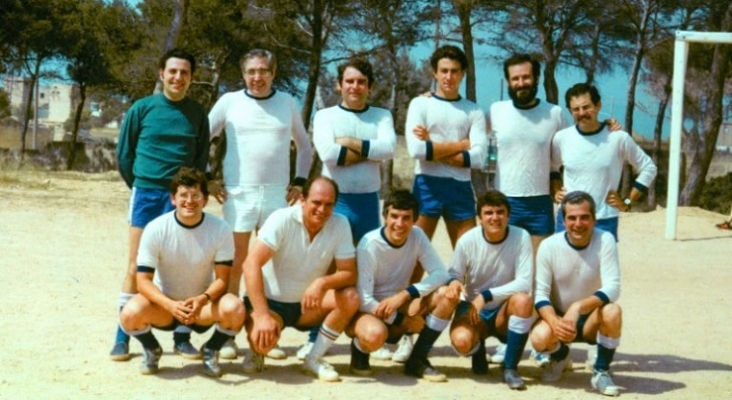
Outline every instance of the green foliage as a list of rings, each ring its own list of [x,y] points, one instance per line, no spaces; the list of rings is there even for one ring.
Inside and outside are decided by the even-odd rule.
[[[732,173],[728,173],[727,175],[710,179],[703,188],[699,201],[699,206],[702,208],[724,214],[729,213],[732,206]]]

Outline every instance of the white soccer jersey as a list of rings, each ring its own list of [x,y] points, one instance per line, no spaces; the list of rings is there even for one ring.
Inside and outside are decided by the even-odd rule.
[[[620,294],[620,271],[616,243],[612,234],[602,230],[594,229],[591,241],[587,247],[580,249],[574,247],[569,243],[565,232],[559,232],[542,241],[539,247],[536,261],[537,265],[535,295],[535,305],[550,303],[563,314],[574,302],[588,297],[597,292],[611,302],[616,302]]]
[[[430,97],[421,96],[415,98],[410,102],[407,116],[405,133],[408,152],[410,156],[416,159],[415,166],[415,174],[421,174],[438,177],[452,178],[459,181],[470,181],[470,168],[478,168],[482,168],[487,149],[487,137],[484,112],[474,103],[462,98],[452,101],[434,95]],[[469,139],[470,145],[468,152],[470,159],[470,164],[469,168],[457,167],[430,160],[428,154],[431,148],[431,142],[456,142],[465,139]],[[414,128],[419,125],[426,127],[430,136],[430,141],[420,141],[412,132]]]
[[[490,107],[488,129],[494,131],[497,139],[498,156],[495,182],[496,188],[511,197],[525,197],[551,194],[549,186],[551,167],[551,144],[554,134],[568,125],[559,106],[540,101],[530,108],[516,108],[511,100],[492,103]]]
[[[418,260],[429,276],[414,285],[422,297],[428,295],[441,286],[447,283],[449,276],[442,261],[424,232],[414,225],[407,240],[402,246],[396,247],[385,238],[383,227],[367,233],[358,244],[357,253],[358,277],[357,288],[361,297],[360,311],[368,313],[373,313],[381,301],[396,294],[409,286],[410,279]],[[396,312],[387,319],[388,324],[394,321]]]
[[[485,238],[482,226],[478,225],[464,234],[458,241],[450,263],[449,273],[452,277],[464,283],[469,301],[486,290],[490,290],[493,299],[485,305],[485,309],[491,310],[499,308],[511,295],[519,293],[530,293],[533,275],[533,253],[531,240],[528,232],[521,228],[509,225],[507,237],[499,243],[491,243]]]
[[[598,132],[586,134],[580,133],[576,126],[562,130],[555,135],[552,145],[553,170],[558,171],[561,164],[564,168],[563,179],[563,185],[569,192],[579,190],[586,192],[592,196],[596,204],[596,219],[604,219],[618,216],[618,210],[605,202],[606,195],[612,190],[617,190],[621,178],[623,163],[627,162],[639,173],[635,182],[647,188],[656,176],[657,170],[650,157],[635,143],[630,135],[623,131],[610,132],[604,124]]]
[[[137,265],[155,269],[153,282],[166,296],[174,300],[183,300],[203,293],[213,281],[216,263],[232,262],[234,254],[233,234],[227,223],[218,217],[205,213],[202,221],[194,227],[188,227],[178,223],[174,210],[151,221],[144,229],[137,256]]]
[[[312,147],[302,122],[299,110],[293,97],[284,92],[274,91],[271,96],[261,99],[250,97],[244,90],[224,94],[216,103],[208,115],[212,138],[226,130],[226,152],[223,162],[224,183],[228,187],[255,185],[288,185],[290,180],[290,141],[294,140],[297,150],[295,177],[308,177],[312,156]]]
[[[302,206],[298,204],[273,212],[259,231],[258,239],[274,251],[271,262],[266,264],[263,268],[265,294],[268,299],[289,303],[300,302],[307,287],[316,279],[325,275],[334,259],[344,259],[356,257],[350,227],[346,218],[334,212],[321,230],[311,242],[307,231],[303,223]]]
[[[396,137],[391,113],[386,109],[370,106],[363,110],[349,110],[339,105],[318,111],[315,115],[313,126],[313,140],[319,156],[323,162],[322,174],[335,180],[338,184],[341,193],[372,193],[380,190],[381,183],[380,170],[381,161],[393,158],[396,142]],[[350,165],[343,165],[347,148],[336,143],[335,139],[341,137],[349,137],[362,140],[366,161]]]

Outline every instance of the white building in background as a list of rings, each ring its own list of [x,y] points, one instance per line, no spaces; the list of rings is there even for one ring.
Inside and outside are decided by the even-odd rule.
[[[62,83],[38,84],[37,96],[34,90],[34,98],[37,99],[38,121],[39,125],[46,125],[50,127],[54,127],[63,124],[71,115],[72,110],[75,105],[76,91],[76,85]],[[24,110],[28,96],[30,92],[30,79],[6,74],[3,78],[3,82],[5,90],[8,94],[12,108]]]
[[[718,138],[716,144],[716,150],[721,151],[732,152],[732,121],[726,121],[721,124],[719,133]]]

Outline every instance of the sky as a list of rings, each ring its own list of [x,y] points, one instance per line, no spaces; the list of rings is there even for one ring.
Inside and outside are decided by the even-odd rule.
[[[622,123],[625,121],[628,79],[628,71],[618,70],[611,74],[599,75],[595,78],[597,87],[602,97],[603,107],[599,116],[604,119],[612,116]],[[485,46],[475,46],[477,64],[476,62],[477,102],[484,111],[488,110],[491,103],[501,99],[501,81],[503,77],[502,67],[498,61],[479,61],[487,59],[489,49]],[[657,100],[645,92],[645,86],[640,82],[636,88],[636,105],[634,113],[634,131],[644,137],[652,138],[656,118]],[[556,73],[556,78],[559,88],[559,98],[563,100],[565,91],[576,83],[584,81],[584,72],[577,70],[570,70],[566,67],[560,66]],[[428,58],[434,47],[432,43],[423,43],[415,47],[410,53],[414,61],[420,65],[424,59]],[[666,112],[666,119],[663,130],[663,138],[668,138],[670,121],[670,108]],[[542,100],[546,96],[541,81],[538,95]],[[135,6],[142,0],[126,0],[130,5]],[[564,105],[560,104],[565,111],[568,121],[572,120]],[[507,99],[504,85],[503,98]],[[653,115],[643,110],[653,110]]]

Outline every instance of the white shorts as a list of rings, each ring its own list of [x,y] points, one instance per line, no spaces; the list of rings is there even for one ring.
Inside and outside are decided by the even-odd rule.
[[[282,208],[287,207],[286,197],[287,191],[287,186],[283,185],[260,185],[256,186],[248,186],[226,187],[228,195],[226,200],[223,205],[223,216],[234,232],[252,232],[261,227],[270,214],[276,210]]]

